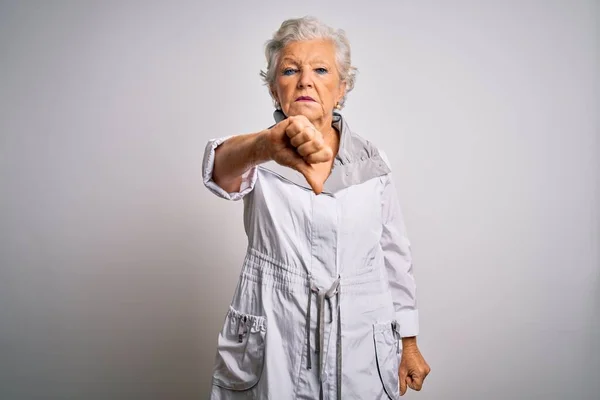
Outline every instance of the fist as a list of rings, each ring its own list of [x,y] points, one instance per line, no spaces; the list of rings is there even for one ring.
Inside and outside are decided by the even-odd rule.
[[[282,165],[295,169],[303,175],[313,190],[317,194],[322,192],[323,185],[329,174],[327,169],[315,168],[314,164],[329,162],[333,159],[333,150],[326,144],[323,136],[305,116],[300,115],[289,117],[275,125],[267,131],[270,145],[270,158]]]
[[[401,361],[398,372],[399,376],[400,391],[400,395],[404,395],[407,390],[407,386],[414,390],[419,391],[422,389],[423,382],[431,370],[427,363],[420,352],[416,344],[405,346],[403,349]]]

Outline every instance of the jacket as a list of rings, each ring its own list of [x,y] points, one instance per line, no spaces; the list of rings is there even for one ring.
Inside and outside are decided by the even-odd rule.
[[[252,168],[243,174],[239,192],[227,193],[212,180],[215,149],[229,137],[209,140],[206,147],[203,162],[203,181],[208,189],[221,198],[244,202],[244,224],[248,245],[236,289],[217,342],[217,351],[212,380],[211,399],[399,399],[398,370],[402,352],[400,337],[418,335],[419,323],[410,245],[389,164],[383,152],[351,130],[342,115],[334,112],[333,125],[340,133],[340,146],[322,194],[316,196],[300,173],[271,161]],[[279,110],[274,113],[276,123],[286,117]]]

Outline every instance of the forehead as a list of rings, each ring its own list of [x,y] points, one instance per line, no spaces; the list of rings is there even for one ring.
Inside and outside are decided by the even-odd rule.
[[[287,44],[281,51],[281,61],[298,61],[302,62],[321,61],[332,63],[334,63],[336,58],[335,44],[330,40],[314,39],[316,40],[309,40],[295,41]]]

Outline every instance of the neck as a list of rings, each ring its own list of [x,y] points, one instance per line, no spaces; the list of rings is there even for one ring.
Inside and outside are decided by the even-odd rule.
[[[330,136],[336,132],[332,125],[333,121],[333,115],[328,115],[324,117],[314,120],[310,122],[326,137]]]
[[[336,155],[339,148],[339,139],[338,131],[332,126],[333,120],[333,115],[331,114],[326,117],[317,120],[311,121],[317,130],[323,134],[324,139],[329,146],[333,149]]]

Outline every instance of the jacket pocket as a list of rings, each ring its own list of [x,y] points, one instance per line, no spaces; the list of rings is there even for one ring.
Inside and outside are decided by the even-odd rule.
[[[399,343],[399,336],[397,333],[396,322],[390,321],[385,323],[377,323],[373,325],[373,331],[376,354],[378,372],[384,389],[390,399],[395,400],[400,399],[399,388],[399,378],[398,374],[401,356],[401,349]]]
[[[241,313],[230,306],[222,331],[218,338],[217,353],[213,376],[213,384],[226,389],[241,391],[250,389],[257,384],[261,376],[264,364],[265,351],[266,321],[264,317]]]

